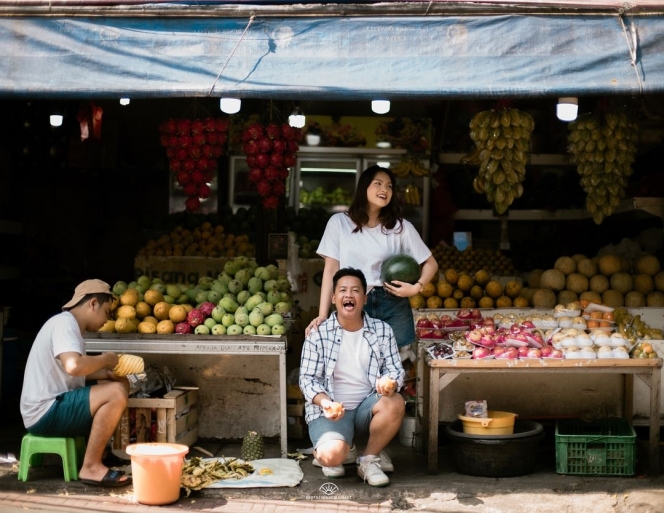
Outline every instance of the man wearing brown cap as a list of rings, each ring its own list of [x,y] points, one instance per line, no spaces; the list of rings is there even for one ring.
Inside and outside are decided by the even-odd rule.
[[[108,283],[93,278],[78,285],[71,300],[62,307],[63,312],[54,316],[47,321],[36,336],[27,361],[20,404],[24,425],[31,434],[42,436],[66,437],[87,436],[88,440],[85,457],[78,477],[86,484],[101,486],[123,486],[131,484],[131,478],[122,472],[111,470],[102,463],[103,452],[127,404],[129,386],[126,378],[116,378],[111,370],[118,364],[118,356],[111,352],[95,356],[87,356],[83,335],[85,331],[97,332],[110,316],[112,294]],[[86,385],[86,381],[96,382],[100,383]]]

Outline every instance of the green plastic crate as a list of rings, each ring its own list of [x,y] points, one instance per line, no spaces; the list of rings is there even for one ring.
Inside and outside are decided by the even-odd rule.
[[[585,422],[581,420],[569,420],[559,421],[556,426],[556,472],[561,474],[629,476],[635,474],[636,434],[633,428],[625,419],[617,418],[612,418],[591,422]]]

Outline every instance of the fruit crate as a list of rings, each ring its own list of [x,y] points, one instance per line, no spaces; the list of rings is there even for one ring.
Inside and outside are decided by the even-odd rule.
[[[161,442],[170,443],[176,443],[191,446],[198,439],[198,387],[189,387],[182,386],[175,387],[162,398],[129,398],[127,408],[123,414],[114,433],[112,449],[123,451],[131,443]]]
[[[589,422],[585,422],[581,420],[562,420],[557,423],[555,436],[556,446],[556,473],[563,474],[627,476],[635,474],[636,440],[636,433],[626,419],[612,418]]]

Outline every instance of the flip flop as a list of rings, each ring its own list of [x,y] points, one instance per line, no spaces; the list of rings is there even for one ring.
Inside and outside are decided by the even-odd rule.
[[[128,475],[125,480],[121,478],[125,476],[125,473],[123,471],[109,469],[105,476],[99,481],[87,479],[80,479],[83,484],[94,486],[111,487],[119,487],[126,486],[132,484],[132,478]]]

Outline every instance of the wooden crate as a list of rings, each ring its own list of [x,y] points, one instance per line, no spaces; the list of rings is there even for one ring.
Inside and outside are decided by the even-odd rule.
[[[306,434],[306,423],[304,417],[304,406],[305,402],[304,397],[298,385],[287,385],[287,409],[288,425],[287,427],[288,437],[294,439],[302,439]]]
[[[125,447],[133,442],[134,435],[137,443],[155,442],[176,443],[190,446],[197,440],[198,432],[198,387],[189,387],[181,386],[176,387],[162,398],[129,398],[128,405],[116,428],[113,439],[113,449],[124,451]],[[152,422],[156,423],[156,432],[153,438],[152,429]],[[134,415],[129,413],[133,409]]]

